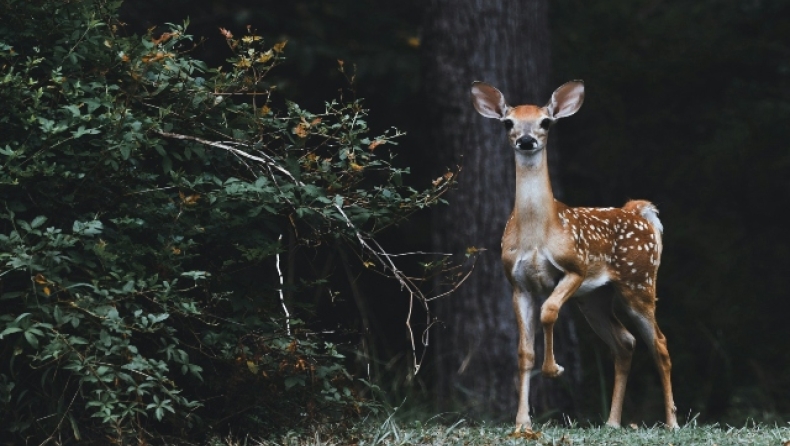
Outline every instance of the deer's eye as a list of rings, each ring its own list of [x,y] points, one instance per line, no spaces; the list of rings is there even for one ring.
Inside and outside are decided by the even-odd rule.
[[[545,118],[541,121],[540,126],[541,128],[545,130],[546,130],[550,127],[553,122],[552,120],[548,118]]]
[[[512,120],[508,119],[502,121],[506,130],[509,131],[513,128],[514,124]]]

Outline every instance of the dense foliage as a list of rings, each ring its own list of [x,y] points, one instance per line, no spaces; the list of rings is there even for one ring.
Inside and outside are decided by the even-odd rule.
[[[451,181],[440,180],[424,192],[402,185],[407,169],[395,167],[386,146],[399,132],[370,137],[360,101],[332,100],[317,114],[288,101],[279,106],[265,75],[282,59],[286,42],[266,42],[251,29],[238,37],[223,29],[230,56],[224,68],[210,68],[190,55],[195,46],[183,25],[170,25],[166,32],[128,36],[116,13],[120,2],[100,0],[7,0],[0,3],[0,192],[0,427],[4,436],[36,442],[46,439],[143,438],[162,432],[183,435],[189,428],[222,426],[231,421],[254,420],[267,428],[359,413],[365,403],[357,394],[336,347],[309,330],[310,312],[292,305],[294,295],[322,286],[326,278],[307,267],[283,273],[279,255],[298,246],[317,252],[346,245],[371,269],[398,273],[370,236],[418,209],[437,203]]]

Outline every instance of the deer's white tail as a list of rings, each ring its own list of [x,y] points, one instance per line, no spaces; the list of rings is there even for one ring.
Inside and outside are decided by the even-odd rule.
[[[663,226],[658,216],[658,208],[652,203],[645,200],[630,200],[623,207],[624,210],[637,213],[647,220],[649,224],[653,227],[653,231],[659,247],[658,251],[659,257],[663,249],[663,242],[662,238],[663,230]]]
[[[624,210],[641,214],[659,233],[663,233],[663,226],[658,217],[658,210],[654,204],[645,200],[632,200],[623,205]]]

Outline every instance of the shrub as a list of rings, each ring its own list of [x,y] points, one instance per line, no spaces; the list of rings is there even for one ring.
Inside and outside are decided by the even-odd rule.
[[[315,287],[317,278],[306,275],[284,284],[278,257],[293,244],[322,250],[349,243],[368,266],[399,274],[370,236],[414,211],[436,203],[452,181],[452,174],[422,192],[403,185],[402,178],[409,171],[392,165],[392,154],[377,146],[394,141],[397,131],[369,137],[365,110],[359,101],[332,100],[317,114],[292,103],[277,107],[265,75],[283,58],[285,41],[269,46],[251,31],[239,38],[223,30],[231,52],[226,68],[210,68],[189,54],[194,45],[184,26],[172,25],[159,35],[125,36],[116,13],[120,2],[101,0],[8,0],[0,6],[0,164],[0,371],[1,429],[14,438],[28,441],[113,438],[119,442],[168,434],[185,436],[191,427],[220,426],[243,416],[272,429],[302,419],[317,420],[357,413],[364,409],[335,345],[311,334],[302,319],[308,312],[289,314],[286,295]]]

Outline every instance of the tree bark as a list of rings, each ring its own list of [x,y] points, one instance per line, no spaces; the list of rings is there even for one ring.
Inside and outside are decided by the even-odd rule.
[[[496,420],[514,419],[517,400],[517,332],[510,287],[502,270],[500,244],[502,232],[513,206],[515,176],[513,154],[500,124],[481,117],[473,110],[469,92],[472,81],[481,80],[498,87],[513,105],[528,103],[542,105],[550,98],[549,65],[548,0],[507,1],[501,0],[429,0],[426,6],[422,45],[424,97],[427,117],[426,128],[436,166],[442,169],[459,164],[463,166],[458,188],[449,198],[450,206],[436,208],[433,217],[433,243],[436,251],[462,253],[470,246],[487,249],[478,259],[474,274],[455,294],[436,303],[435,314],[444,323],[433,331],[433,351],[436,361],[438,402],[442,410],[462,410],[470,415]],[[555,329],[555,355],[567,371],[559,382],[541,378],[532,379],[531,406],[538,417],[548,410],[573,414],[573,396],[580,380],[578,345],[571,315],[564,311]],[[555,196],[560,196],[555,173],[557,156],[554,144],[548,149]],[[536,341],[537,361],[542,359],[543,341],[540,335]]]

